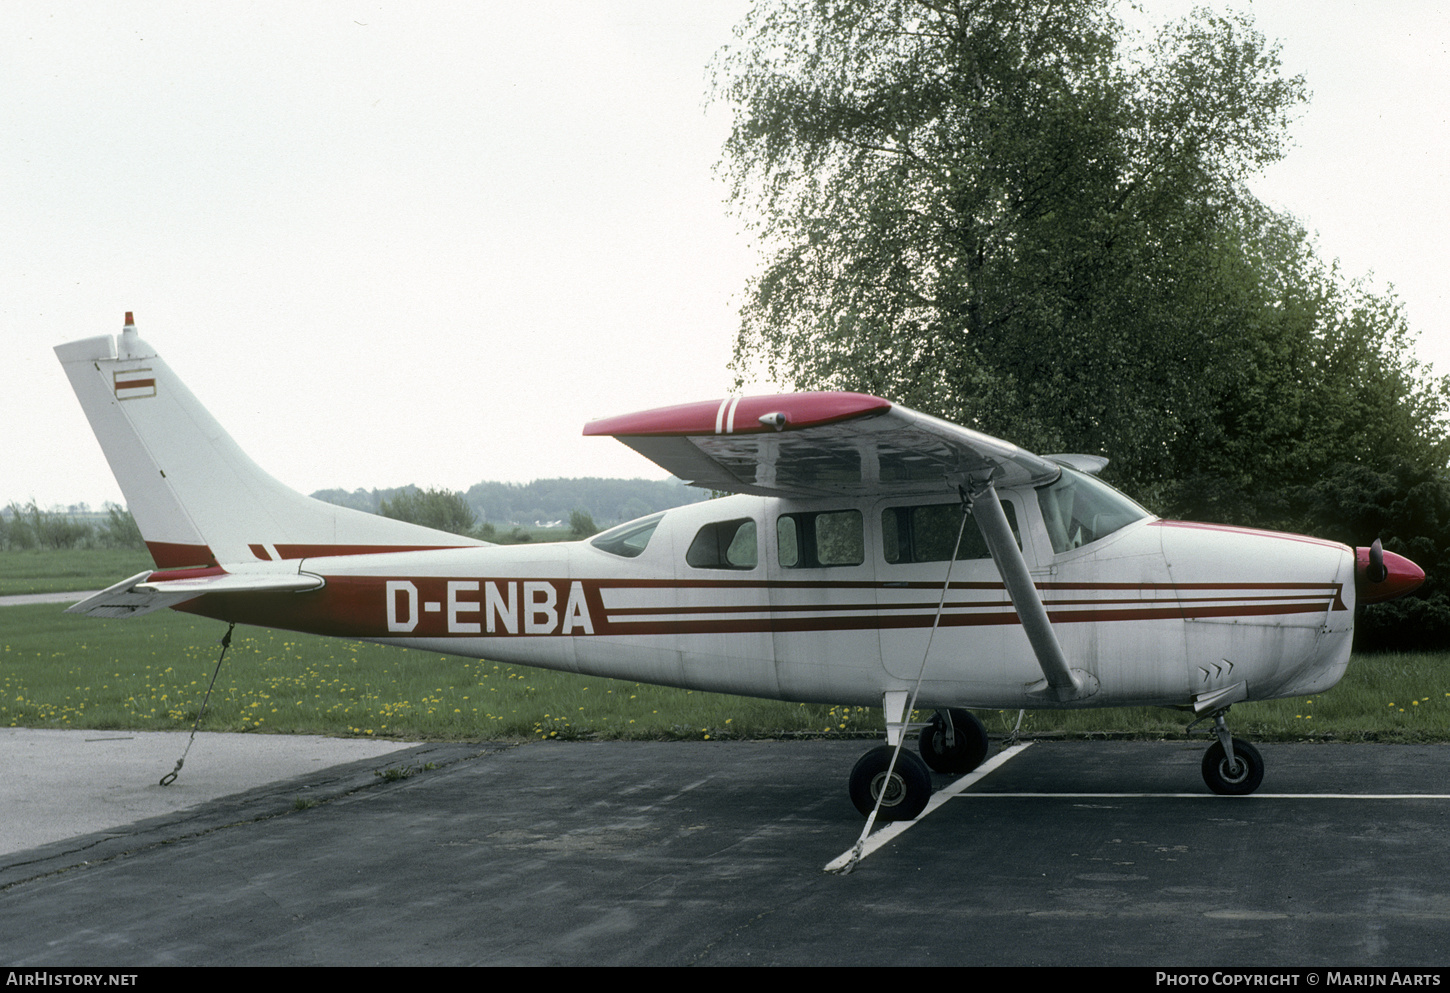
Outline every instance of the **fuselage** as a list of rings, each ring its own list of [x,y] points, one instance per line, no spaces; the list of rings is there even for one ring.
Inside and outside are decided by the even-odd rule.
[[[1220,692],[1232,701],[1319,692],[1338,681],[1348,661],[1354,614],[1355,553],[1341,544],[1298,536],[1156,519],[1096,479],[1064,471],[1065,484],[999,493],[1068,663],[1096,678],[1095,690],[1086,698],[1059,705],[1028,694],[1043,673],[973,518],[942,498],[784,499],[741,495],[703,502],[632,522],[588,541],[300,558],[297,571],[323,577],[323,588],[302,594],[208,594],[178,608],[226,620],[400,645],[430,651],[681,687],[810,702],[879,705],[884,692],[912,688],[920,674],[922,707],[1190,705]]]

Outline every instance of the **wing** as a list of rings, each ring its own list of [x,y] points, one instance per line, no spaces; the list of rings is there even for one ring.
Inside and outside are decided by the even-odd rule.
[[[684,480],[702,487],[761,495],[791,497],[962,492],[967,498],[1045,677],[1033,692],[1061,702],[1083,699],[1097,692],[1096,676],[1071,667],[1063,653],[1021,551],[1013,537],[998,498],[997,489],[1053,482],[1062,472],[1058,461],[1031,454],[1009,443],[868,395],[840,391],[739,398],[658,409],[593,422],[585,427],[584,435],[612,435]],[[1106,460],[1089,456],[1088,469],[1101,469]],[[1055,456],[1066,463],[1084,457]]]
[[[583,429],[586,436],[612,435],[691,485],[720,490],[770,496],[815,496],[923,493],[955,488],[971,479],[990,480],[998,487],[1041,484],[1055,479],[1061,470],[1056,463],[1000,440],[869,395],[844,392],[815,392],[725,399],[658,409],[594,421]]]

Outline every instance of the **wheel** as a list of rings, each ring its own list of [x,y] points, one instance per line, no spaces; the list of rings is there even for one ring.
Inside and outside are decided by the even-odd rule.
[[[1232,742],[1235,760],[1235,766],[1230,768],[1223,745],[1216,741],[1206,752],[1202,765],[1203,775],[1206,783],[1213,792],[1220,795],[1247,795],[1252,793],[1260,786],[1264,773],[1264,763],[1258,751],[1252,744],[1233,738]]]
[[[921,759],[911,752],[903,749],[896,760],[896,766],[888,780],[887,772],[891,765],[895,747],[884,745],[869,751],[857,762],[850,775],[849,790],[852,802],[863,816],[868,816],[876,806],[878,796],[885,790],[878,818],[885,820],[911,820],[918,816],[927,804],[932,791],[930,772]]]
[[[955,741],[952,748],[945,747],[946,726],[944,718],[939,712],[920,733],[919,746],[922,758],[934,772],[950,774],[964,774],[976,769],[985,759],[989,749],[989,739],[985,728],[975,716],[963,709],[950,709],[950,713]]]

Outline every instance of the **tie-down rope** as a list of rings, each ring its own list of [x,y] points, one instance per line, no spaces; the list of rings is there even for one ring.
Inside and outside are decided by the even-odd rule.
[[[222,647],[214,673],[196,717],[187,746],[172,772],[163,777],[158,784],[164,787],[174,782],[183,765],[192,744],[211,692],[215,684],[223,659],[230,644],[232,632],[236,622],[232,622],[220,642]]]
[[[881,789],[861,835],[851,851],[850,858],[835,872],[847,875],[861,858],[866,843],[880,809],[906,737],[905,732],[911,715],[915,709],[927,662],[949,590],[952,572],[970,511],[966,495],[962,492],[963,513],[952,555],[948,562],[946,576],[924,654],[910,699],[902,718],[902,727]]]

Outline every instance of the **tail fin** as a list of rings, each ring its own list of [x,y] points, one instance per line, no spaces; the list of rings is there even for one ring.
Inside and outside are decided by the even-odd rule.
[[[158,568],[173,568],[273,561],[306,557],[477,545],[483,542],[314,500],[286,487],[262,470],[243,452],[150,346],[139,338],[130,312],[120,337],[100,336],[62,345],[55,348]]]

